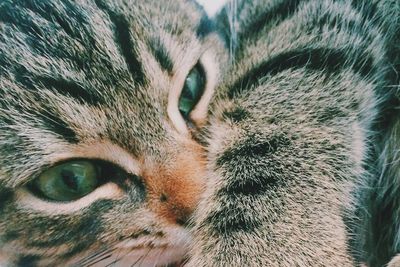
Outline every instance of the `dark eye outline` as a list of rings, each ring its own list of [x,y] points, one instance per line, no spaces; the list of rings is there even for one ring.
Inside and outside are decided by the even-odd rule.
[[[28,190],[35,196],[41,199],[49,202],[60,203],[67,203],[71,202],[76,201],[88,195],[94,191],[101,186],[108,182],[116,182],[118,185],[124,177],[126,178],[132,176],[125,172],[122,168],[112,163],[102,160],[82,158],[73,158],[68,160],[62,161],[49,167],[41,173],[34,179],[27,184]],[[38,189],[37,180],[42,174],[52,169],[60,166],[66,164],[79,161],[84,162],[90,162],[96,169],[97,179],[97,183],[95,187],[89,192],[83,195],[73,199],[67,200],[59,200],[48,197],[39,187]]]
[[[186,77],[183,87],[178,100],[178,109],[183,117],[187,120],[189,120],[189,115],[195,108],[204,94],[206,87],[206,77],[205,72],[201,64],[197,63],[191,70]],[[191,105],[187,107],[182,107],[185,105]],[[191,87],[196,86],[196,89]]]

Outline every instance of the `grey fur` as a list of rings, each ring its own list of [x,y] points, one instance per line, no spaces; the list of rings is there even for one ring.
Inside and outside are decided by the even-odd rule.
[[[222,46],[215,35],[206,28],[207,18],[198,5],[188,1],[123,1],[81,0],[62,1],[44,0],[0,1],[0,249],[0,266],[49,266],[97,262],[105,265],[107,260],[123,262],[131,250],[115,252],[114,245],[130,239],[141,239],[151,245],[160,242],[168,243],[171,238],[178,239],[170,230],[171,224],[151,210],[149,202],[169,206],[177,220],[184,220],[187,212],[163,199],[164,191],[151,197],[149,189],[164,190],[150,183],[144,190],[142,173],[133,173],[127,169],[124,178],[117,187],[124,191],[120,198],[102,198],[83,208],[57,211],[58,207],[65,207],[65,203],[51,203],[51,208],[34,196],[34,201],[24,202],[20,198],[31,197],[28,184],[49,167],[71,157],[86,157],[110,162],[123,168],[121,162],[134,158],[141,163],[140,169],[146,171],[148,177],[160,175],[160,169],[145,170],[145,165],[168,169],[181,163],[177,158],[193,159],[187,146],[195,146],[190,138],[179,136],[167,114],[168,96],[175,73],[196,63],[205,50],[222,51]],[[159,184],[170,183],[167,177],[174,174],[169,169],[166,175],[157,179]],[[145,250],[136,261],[141,263],[149,251]],[[188,174],[184,179],[195,179]],[[111,256],[104,261],[99,261],[106,256]],[[199,169],[194,167],[191,173]]]
[[[358,1],[244,0],[229,4],[215,20],[222,36],[227,37],[225,50],[199,7],[189,1],[122,1],[81,0],[71,1],[7,0],[0,2],[0,213],[0,266],[40,266],[97,264],[136,265],[156,264],[147,259],[157,245],[169,246],[183,238],[179,229],[190,229],[194,238],[190,244],[180,243],[187,253],[187,266],[384,266],[394,257],[390,264],[396,267],[400,245],[399,95],[397,73],[400,69],[400,4],[397,0]],[[29,191],[29,183],[42,172],[60,161],[79,156],[111,162],[126,170],[125,176],[108,189],[121,193],[115,197],[100,198],[83,207],[62,203],[45,203]],[[204,70],[225,73],[210,106],[207,120],[194,122],[188,135],[179,134],[168,112],[168,95],[174,87],[173,76],[182,71],[187,73],[206,51],[213,51],[222,69]],[[231,52],[231,66],[224,70],[227,52]],[[140,242],[126,250],[118,248],[132,241]],[[144,248],[141,255],[133,257],[130,252]]]
[[[211,108],[211,120],[203,132],[207,141],[209,169],[207,189],[196,214],[196,232],[192,259],[188,266],[358,266],[363,263],[370,267],[386,265],[399,251],[399,134],[399,98],[398,81],[399,61],[400,5],[398,1],[292,1],[254,0],[228,4],[219,17],[219,25],[229,44],[236,48],[232,67],[221,86]],[[233,6],[238,6],[235,33],[230,32],[233,26],[229,24]]]

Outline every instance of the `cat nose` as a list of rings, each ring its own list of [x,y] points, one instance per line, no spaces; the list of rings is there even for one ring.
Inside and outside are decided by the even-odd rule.
[[[204,160],[196,153],[182,153],[170,166],[152,164],[146,168],[148,170],[142,175],[146,185],[147,199],[150,209],[156,213],[162,219],[170,223],[181,225],[186,225],[191,215],[197,206],[204,188],[205,180],[205,167]]]
[[[190,216],[194,209],[192,205],[187,202],[183,202],[178,198],[174,195],[171,196],[166,193],[162,193],[160,197],[160,206],[158,209],[158,213],[164,218],[168,221],[184,226],[186,225]]]

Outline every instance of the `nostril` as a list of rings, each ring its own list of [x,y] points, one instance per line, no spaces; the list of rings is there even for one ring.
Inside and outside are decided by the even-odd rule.
[[[167,197],[163,192],[160,197],[160,202],[167,202],[168,198]]]
[[[204,167],[201,163],[204,161],[200,149],[192,152],[194,153],[181,153],[175,159],[172,164],[167,164],[163,163],[159,165],[154,162],[145,163],[141,172],[141,176],[146,187],[146,199],[149,209],[161,220],[177,226],[183,226],[190,225],[188,221],[197,205],[204,187]],[[194,148],[190,147],[191,151],[199,148]]]
[[[175,222],[179,225],[183,226],[187,226],[187,223],[189,216],[190,213],[187,208],[182,207],[175,204],[173,198],[170,203],[169,201],[169,197],[165,193],[161,193],[159,199],[160,202],[169,210],[175,219]]]

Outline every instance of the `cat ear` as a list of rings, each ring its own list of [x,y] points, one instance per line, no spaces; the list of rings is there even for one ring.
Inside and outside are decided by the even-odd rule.
[[[400,267],[400,254],[398,254],[388,263],[387,267]]]

